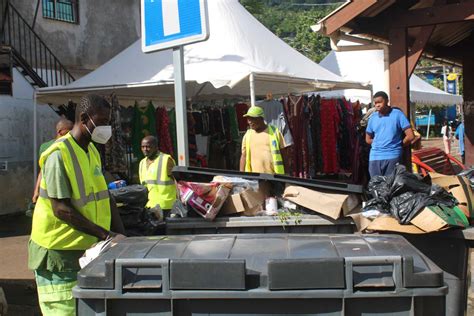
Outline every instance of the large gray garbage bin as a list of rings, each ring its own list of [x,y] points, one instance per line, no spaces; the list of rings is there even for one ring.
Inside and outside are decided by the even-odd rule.
[[[445,310],[447,288],[444,283],[442,270],[400,236],[277,234],[230,235],[160,236],[144,238],[128,238],[106,252],[80,271],[74,295],[77,299],[77,311],[79,316],[98,315],[398,315],[446,315]]]

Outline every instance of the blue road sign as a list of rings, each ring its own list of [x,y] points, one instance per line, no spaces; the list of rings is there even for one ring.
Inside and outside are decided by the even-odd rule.
[[[141,0],[142,16],[142,51],[147,52],[161,50],[207,40],[209,36],[207,5],[206,0]]]

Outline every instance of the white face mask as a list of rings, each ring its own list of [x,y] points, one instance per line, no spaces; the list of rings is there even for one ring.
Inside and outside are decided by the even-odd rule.
[[[95,127],[92,133],[90,131],[87,127],[88,126],[84,125],[91,136],[92,141],[93,141],[99,144],[106,144],[111,137],[112,135],[112,130],[110,125],[108,125],[96,126],[96,125],[89,115],[89,118],[94,126]]]

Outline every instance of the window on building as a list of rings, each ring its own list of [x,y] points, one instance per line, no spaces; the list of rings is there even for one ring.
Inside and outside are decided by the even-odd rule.
[[[79,23],[78,16],[78,0],[42,0],[42,4],[43,16],[45,18],[58,20],[73,23]]]

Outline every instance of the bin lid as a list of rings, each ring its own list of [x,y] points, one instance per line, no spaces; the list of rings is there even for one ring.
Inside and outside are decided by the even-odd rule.
[[[343,289],[363,290],[400,288],[443,287],[443,275],[440,269],[400,235],[357,235],[291,234],[230,234],[228,235],[189,235],[140,237],[126,238],[102,254],[78,273],[78,287],[85,289],[113,289],[117,282],[116,272],[120,271],[123,289],[158,289],[165,286],[171,290],[242,290],[259,289],[269,291],[296,290]]]
[[[359,194],[363,193],[363,186],[350,183],[343,181],[338,181],[326,179],[305,179],[281,175],[276,175],[260,173],[252,173],[229,170],[212,169],[195,167],[175,166],[172,172],[174,178],[178,181],[205,182],[210,182],[217,175],[243,178],[249,180],[267,181],[271,183],[277,183],[285,185],[289,184],[301,186],[317,190],[338,193],[353,194]]]

